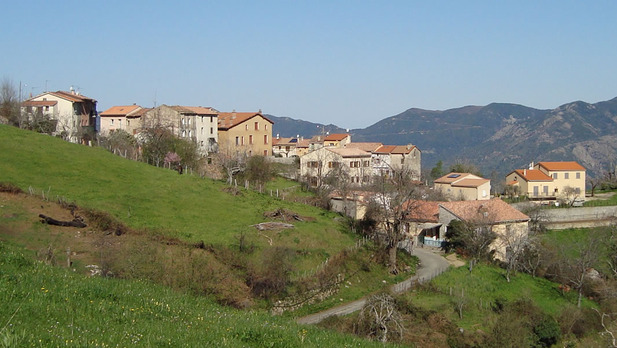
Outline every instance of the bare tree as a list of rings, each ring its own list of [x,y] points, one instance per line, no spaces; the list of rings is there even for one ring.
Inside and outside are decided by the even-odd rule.
[[[575,188],[570,186],[565,186],[562,192],[563,197],[563,201],[569,206],[572,207],[575,202],[575,201],[579,199],[581,194],[580,189]]]
[[[489,246],[495,241],[497,236],[493,229],[489,218],[484,221],[465,221],[455,220],[450,222],[446,236],[448,240],[447,249],[455,250],[471,258],[470,267],[471,272],[473,263],[483,260],[491,261],[493,257],[493,253]]]
[[[519,269],[521,264],[524,260],[523,259],[524,253],[529,242],[527,233],[520,233],[522,232],[508,226],[504,234],[500,236],[499,241],[502,245],[502,250],[505,250],[505,255],[502,256],[506,267],[506,278],[507,282],[510,282],[511,273]]]
[[[596,267],[600,258],[601,250],[601,245],[604,241],[596,235],[592,236],[588,235],[587,237],[574,243],[567,245],[563,245],[559,253],[560,257],[557,264],[558,276],[562,283],[569,284],[578,292],[577,306],[580,308],[582,298],[585,287],[591,282],[588,272],[591,268]]]
[[[388,294],[383,293],[372,296],[368,298],[366,303],[360,312],[356,332],[370,337],[374,337],[378,340],[385,343],[395,337],[402,338],[404,332],[403,319],[397,308],[394,298]]]
[[[376,193],[374,197],[374,201],[376,216],[372,218],[378,222],[381,232],[379,236],[382,237],[388,256],[389,269],[392,274],[398,274],[397,257],[398,244],[406,238],[405,223],[410,209],[414,209],[414,207],[404,203],[416,201],[421,198],[421,191],[418,185],[412,179],[414,174],[408,169],[404,167],[400,169],[392,171],[392,175],[387,177],[383,175],[376,178]]]
[[[238,151],[232,144],[228,143],[223,143],[219,145],[219,150],[214,156],[216,162],[221,168],[224,172],[227,177],[227,182],[229,185],[233,185],[234,176],[239,173],[244,172],[246,168],[248,156],[244,151]]]
[[[0,117],[5,118],[8,122],[10,124],[17,127],[22,127],[22,119],[20,109],[20,100],[14,84],[12,80],[6,77],[2,81],[0,85]]]

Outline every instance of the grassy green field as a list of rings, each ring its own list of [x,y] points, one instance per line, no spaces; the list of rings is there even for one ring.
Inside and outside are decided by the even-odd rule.
[[[0,347],[108,347],[112,346],[173,347],[348,347],[377,347],[383,344],[364,341],[350,336],[308,326],[299,326],[280,317],[273,317],[263,312],[238,311],[218,305],[205,298],[178,293],[157,285],[140,281],[127,281],[96,277],[85,277],[58,267],[52,267],[31,259],[29,254],[16,246],[0,242]]]
[[[338,215],[310,206],[281,200],[266,194],[242,190],[238,196],[225,192],[226,186],[221,182],[189,175],[180,175],[176,172],[121,158],[110,153],[101,148],[92,148],[65,142],[60,139],[0,125],[0,182],[9,182],[17,185],[26,191],[31,187],[39,194],[55,199],[59,197],[82,206],[108,212],[132,228],[145,228],[190,241],[203,241],[208,244],[231,244],[240,233],[247,233],[255,237],[255,242],[265,246],[271,237],[274,244],[304,250],[306,267],[310,267],[354,242],[355,236],[345,232],[340,223],[335,219]],[[302,216],[310,217],[305,222],[294,222],[295,228],[279,233],[264,233],[268,237],[258,234],[252,225],[266,221],[262,214],[279,208],[289,209]],[[278,187],[286,187],[279,182]]]

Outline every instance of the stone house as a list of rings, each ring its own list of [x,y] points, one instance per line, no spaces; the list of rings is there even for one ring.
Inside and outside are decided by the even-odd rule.
[[[420,180],[421,174],[421,152],[415,145],[410,144],[406,145],[383,145],[372,151],[372,166],[374,171],[374,175],[378,176],[383,175],[387,176],[391,175],[393,171],[404,169],[410,172],[414,180]]]
[[[218,118],[219,112],[211,107],[191,106],[168,106],[164,104],[144,112],[141,118],[141,129],[161,127],[169,130],[176,136],[180,138],[196,142],[201,153],[205,155],[211,152],[216,152],[218,148]]]

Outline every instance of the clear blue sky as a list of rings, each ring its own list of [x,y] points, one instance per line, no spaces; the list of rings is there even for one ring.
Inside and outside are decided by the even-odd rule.
[[[24,1],[11,1],[1,7],[0,76],[22,84],[24,92],[37,94],[46,90],[68,90],[72,85],[87,96],[98,100],[100,112],[114,105],[138,104],[148,108],[154,104],[211,106],[221,111],[255,111],[261,108],[264,113],[322,123],[333,123],[345,128],[362,128],[412,107],[441,110],[468,105],[485,105],[492,102],[506,102],[547,109],[577,100],[593,103],[614,98],[617,94],[617,1],[246,1]]]

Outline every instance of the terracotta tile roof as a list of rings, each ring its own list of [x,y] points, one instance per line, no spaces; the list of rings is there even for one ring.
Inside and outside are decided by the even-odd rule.
[[[403,209],[407,210],[406,219],[408,220],[418,222],[438,222],[439,214],[439,206],[440,202],[432,201],[409,200],[409,201],[403,203]]]
[[[170,106],[172,109],[181,113],[189,114],[206,115],[218,115],[218,111],[214,109],[209,107],[205,107],[197,106],[198,107],[190,106],[183,106],[177,105],[175,106]]]
[[[341,141],[348,137],[350,135],[348,134],[330,134],[324,138],[324,141]]]
[[[87,101],[96,102],[96,100],[92,99],[80,94],[76,94],[71,92],[59,91],[55,91],[57,92],[48,92],[48,93],[67,100],[74,102],[83,102]]]
[[[518,169],[514,171],[526,181],[553,181],[552,177],[549,176],[543,172],[537,169]]]
[[[22,103],[23,106],[39,107],[40,106],[53,106],[57,104],[57,101],[52,101],[48,100],[42,101],[35,101],[27,100]]]
[[[568,170],[585,171],[586,169],[575,161],[571,161],[567,162],[538,162],[537,165],[545,168],[550,171],[564,171]]]
[[[368,152],[364,151],[360,149],[350,148],[334,148],[328,147],[327,150],[337,154],[345,158],[355,157],[353,158],[362,157],[369,157],[372,155]]]
[[[373,153],[382,154],[407,154],[411,152],[415,147],[416,146],[409,144],[411,145],[383,145],[380,147],[374,150]]]
[[[359,142],[353,143],[353,142],[345,145],[346,148],[357,148],[368,152],[372,152],[384,144],[377,142]]]
[[[141,108],[140,106],[136,105],[130,105],[126,106],[114,106],[104,111],[99,114],[101,117],[112,116],[125,116]]]
[[[467,221],[486,221],[492,223],[517,222],[520,221],[529,221],[529,217],[498,198],[489,200],[467,201],[462,201],[442,202],[439,205],[462,220]]]
[[[434,179],[434,183],[445,184],[450,184],[456,181],[458,181],[467,177],[471,176],[473,175],[469,173],[465,173],[451,172],[435,180]],[[476,179],[478,177],[472,176]]]
[[[287,137],[279,137],[281,138],[276,138],[272,140],[272,145],[286,145],[295,146],[297,145],[297,141],[295,141],[294,143],[293,139],[295,139],[297,140],[297,138]]]
[[[394,150],[390,153],[395,154],[409,154],[416,146],[410,144],[409,146],[401,145],[395,146]]]
[[[275,123],[265,117],[259,112],[225,112],[219,113],[218,122],[218,128],[222,130],[227,130],[254,117],[260,116],[261,117],[272,124]]]
[[[145,113],[151,110],[153,110],[153,108],[142,108],[133,112],[129,115],[126,116],[130,118],[133,117],[135,117],[134,118],[143,116]]]
[[[380,154],[378,153],[388,154],[392,152],[394,150],[395,146],[393,145],[383,145],[372,152]]]
[[[298,148],[308,148],[310,146],[311,140],[312,139],[301,139],[296,146]]]
[[[461,180],[453,183],[452,182],[451,186],[456,187],[461,187],[476,188],[490,181],[489,179],[479,179],[465,178]]]

